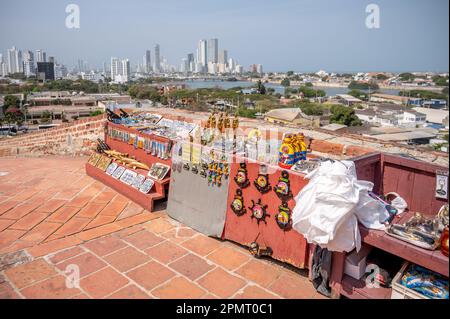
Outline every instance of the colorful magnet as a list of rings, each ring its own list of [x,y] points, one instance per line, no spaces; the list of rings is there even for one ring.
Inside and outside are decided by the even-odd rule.
[[[286,231],[290,229],[292,225],[291,215],[291,211],[289,207],[287,202],[283,202],[279,207],[278,213],[275,215],[275,219],[278,225],[282,230]]]
[[[289,174],[286,170],[282,171],[278,183],[274,186],[274,190],[277,195],[282,201],[286,202],[293,197],[292,191],[291,190],[289,178]]]
[[[273,188],[270,186],[269,179],[267,172],[267,167],[264,165],[262,165],[260,169],[260,174],[259,172],[258,176],[254,182],[255,187],[256,187],[261,194],[264,194],[268,192]]]
[[[236,177],[235,175],[234,179],[237,185],[241,188],[245,188],[249,186],[250,184],[248,177],[246,165],[245,163],[240,163],[240,167],[237,172]]]
[[[253,218],[257,219],[258,226],[261,221],[262,221],[266,224],[267,224],[267,220],[266,222],[265,218],[270,216],[267,212],[266,210],[268,206],[268,205],[261,204],[263,203],[262,202],[260,198],[256,204],[253,199],[252,202],[252,206],[248,208],[250,209],[252,213],[251,217],[253,220]]]
[[[244,200],[242,195],[242,191],[241,189],[237,189],[233,200],[230,206],[233,211],[237,216],[241,216],[245,214],[246,213],[246,209],[244,205]]]

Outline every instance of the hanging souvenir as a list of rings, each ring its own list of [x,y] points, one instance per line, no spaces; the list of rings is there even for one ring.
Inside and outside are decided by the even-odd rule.
[[[198,166],[197,165],[193,165],[191,170],[194,174],[198,174],[199,173]]]
[[[277,195],[282,201],[286,201],[286,202],[293,197],[292,191],[291,190],[289,178],[289,174],[286,170],[282,171],[278,183],[274,186],[274,190]]]
[[[240,167],[237,172],[236,177],[235,175],[234,179],[236,183],[239,187],[244,189],[250,185],[250,181],[249,181],[247,173],[246,164],[244,163],[240,163]]]
[[[258,226],[261,221],[262,221],[266,224],[267,224],[267,220],[266,222],[265,218],[270,216],[267,212],[266,210],[268,206],[268,205],[261,204],[263,203],[262,202],[260,198],[256,204],[253,199],[252,202],[252,206],[248,208],[250,209],[252,213],[251,218],[256,218],[257,220]]]
[[[191,170],[190,169],[190,167],[189,163],[185,163],[183,166],[183,168],[187,171]]]
[[[284,202],[279,206],[278,212],[275,216],[275,219],[278,225],[282,230],[286,231],[290,229],[292,225],[291,215],[291,211],[288,205],[288,203]]]
[[[237,216],[241,216],[245,214],[246,213],[246,209],[244,205],[244,200],[242,195],[242,191],[241,189],[237,189],[233,200],[230,206],[232,210]]]
[[[263,165],[261,165],[259,174],[254,183],[255,186],[261,194],[264,194],[270,191],[272,187],[270,186],[269,179],[267,172],[267,166]]]
[[[200,176],[204,178],[207,178],[208,174],[208,164],[206,162],[202,162],[201,167]]]

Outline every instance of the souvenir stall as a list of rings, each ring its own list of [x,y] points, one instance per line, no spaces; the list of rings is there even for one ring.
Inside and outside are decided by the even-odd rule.
[[[100,140],[97,148],[97,152],[93,153],[86,166],[86,171],[88,175],[111,187],[120,193],[136,202],[149,211],[153,211],[154,201],[166,199],[170,180],[171,160],[172,149],[174,142],[186,136],[196,127],[192,123],[163,119],[160,115],[148,113],[129,114],[120,109],[121,115],[108,111],[108,120],[105,126],[105,137],[104,142]]]
[[[333,297],[344,296],[348,298],[367,299],[448,299],[449,279],[449,262],[448,247],[449,243],[448,168],[391,155],[385,154],[374,154],[354,159],[357,169],[358,178],[373,181],[375,186],[374,192],[385,195],[375,197],[394,215],[383,229],[370,229],[359,223],[362,247],[361,251],[341,252],[334,252],[330,281]]]

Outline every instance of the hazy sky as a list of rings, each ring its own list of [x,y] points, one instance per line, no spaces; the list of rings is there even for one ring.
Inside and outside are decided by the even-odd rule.
[[[92,66],[100,66],[112,56],[129,58],[133,64],[141,63],[146,49],[152,49],[155,43],[161,44],[161,55],[166,56],[171,64],[178,66],[187,53],[194,53],[199,39],[215,37],[219,38],[219,47],[228,49],[230,55],[246,68],[252,63],[262,63],[266,71],[315,71],[322,69],[329,71],[403,71],[407,70],[426,71],[449,71],[449,0],[214,0],[51,0],[0,0],[0,52],[5,54],[7,49],[14,45],[21,49],[44,49],[47,54],[68,65],[74,65],[79,58],[86,60]],[[71,3],[79,4],[81,14],[81,29],[66,29],[65,24],[65,7]],[[380,10],[380,29],[366,29],[366,6],[371,3],[379,4]]]

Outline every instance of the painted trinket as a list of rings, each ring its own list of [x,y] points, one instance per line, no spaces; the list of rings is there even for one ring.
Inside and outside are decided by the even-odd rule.
[[[251,218],[253,218],[257,219],[257,223],[259,224],[262,220],[265,224],[267,224],[267,220],[266,222],[265,218],[271,216],[266,212],[268,205],[261,204],[263,203],[262,202],[260,198],[256,204],[253,199],[252,202],[252,206],[248,208],[250,209],[252,213]]]
[[[279,152],[279,158],[278,162],[279,166],[286,169],[290,169],[295,163],[295,148],[293,142],[293,137],[291,134],[287,134],[284,138],[281,146]]]
[[[249,252],[256,258],[260,258],[264,256],[271,256],[273,252],[273,251],[270,247],[262,248],[261,248],[257,242],[252,242],[249,247]]]
[[[291,211],[286,202],[283,202],[279,207],[279,212],[275,215],[275,219],[278,225],[282,230],[286,231],[290,229],[292,225],[291,215]]]
[[[241,216],[245,214],[246,213],[246,209],[244,205],[244,200],[242,195],[242,191],[241,189],[237,189],[233,200],[230,206],[232,210],[237,216]]]
[[[268,192],[272,189],[269,182],[269,178],[267,172],[267,168],[265,165],[261,165],[259,174],[254,183],[255,186],[261,194],[264,194]]]
[[[245,188],[249,186],[250,185],[250,181],[249,181],[247,172],[246,165],[245,163],[241,163],[236,175],[234,178],[235,181],[237,185],[241,188]]]
[[[289,173],[286,171],[282,171],[278,183],[274,186],[274,190],[277,195],[281,200],[286,202],[293,197],[293,196],[290,185],[289,177]]]

